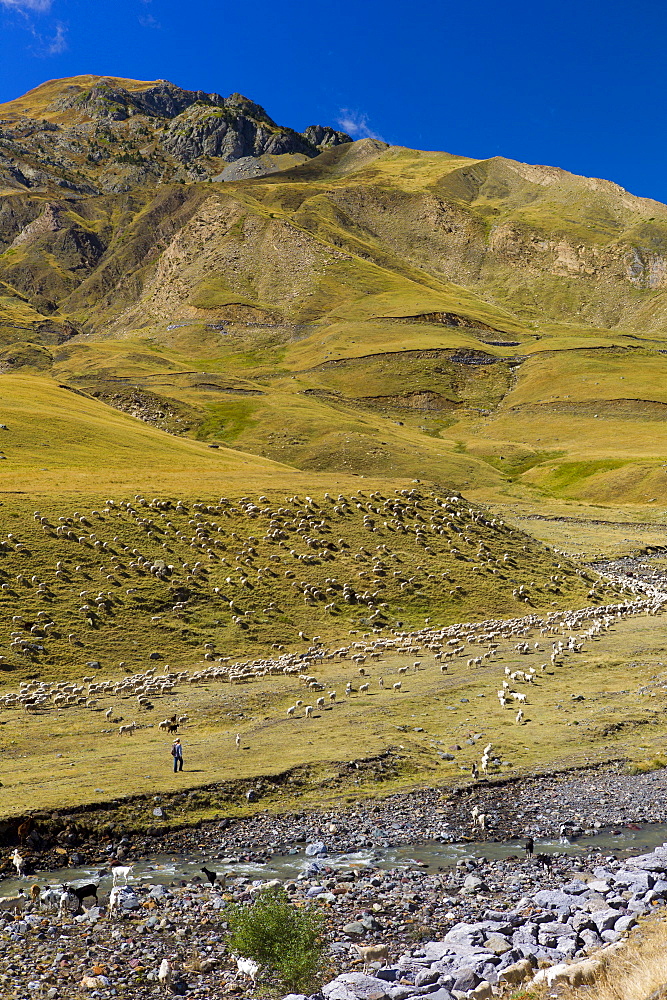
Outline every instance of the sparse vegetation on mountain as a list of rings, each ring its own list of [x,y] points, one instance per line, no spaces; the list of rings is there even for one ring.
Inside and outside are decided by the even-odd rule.
[[[313,126],[300,133],[276,125],[260,106],[243,97],[190,92],[168,83],[82,77],[46,83],[0,109],[0,369],[6,373],[41,373],[171,433],[232,446],[301,470],[430,478],[484,497],[558,497],[597,502],[667,502],[663,408],[667,208],[630,195],[613,184],[496,157],[487,161],[393,147],[369,138],[355,142],[328,126]],[[7,448],[8,470],[18,456]]]

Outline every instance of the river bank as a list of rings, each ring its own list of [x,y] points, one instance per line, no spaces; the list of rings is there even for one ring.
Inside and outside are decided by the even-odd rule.
[[[363,1000],[371,994],[397,1000],[429,993],[441,1000],[494,980],[506,965],[530,955],[543,963],[581,956],[622,936],[640,914],[667,900],[666,854],[657,853],[652,875],[621,883],[629,871],[652,871],[632,860],[617,860],[633,848],[623,843],[622,831],[642,823],[667,821],[667,771],[632,776],[616,765],[507,783],[480,782],[452,793],[436,789],[392,796],[383,802],[357,803],[347,810],[273,816],[266,813],[204,824],[198,829],[165,832],[162,837],[122,837],[99,843],[74,843],[30,855],[39,868],[88,865],[98,867],[99,902],[82,915],[47,913],[36,904],[20,904],[21,914],[0,913],[0,989],[5,997],[153,997],[157,990],[155,975],[163,957],[169,957],[184,995],[200,998],[251,995],[251,987],[236,980],[234,965],[224,948],[224,907],[228,901],[249,902],[262,884],[282,884],[295,903],[312,902],[326,913],[330,942],[329,986],[322,987],[329,1000]],[[216,872],[230,861],[261,866],[282,855],[303,854],[310,856],[301,870],[281,879],[228,875],[224,890],[179,871],[179,860],[191,853]],[[175,851],[174,878],[130,877],[131,891],[120,914],[109,919],[104,906],[112,881],[107,873],[112,862],[136,863],[159,850],[163,856]],[[471,810],[475,805],[489,816],[489,830],[475,833],[475,844],[460,843],[458,860],[447,867],[405,857],[396,867],[379,866],[382,852],[425,841],[452,843],[472,837]],[[354,943],[388,943],[390,967],[364,979],[350,950]],[[612,828],[598,848],[594,842],[578,855],[559,854],[558,835],[593,833],[599,825]],[[551,866],[524,856],[521,837],[554,838],[549,850]],[[329,860],[337,853],[366,851],[364,859],[341,868]],[[510,854],[494,858],[498,842],[509,839]],[[95,986],[81,987],[84,976],[101,977]],[[619,850],[610,849],[617,828]]]
[[[494,861],[464,855],[450,871],[430,872],[403,867],[384,871],[371,865],[341,872],[328,863],[325,841],[309,844],[312,860],[299,876],[281,883],[295,905],[313,904],[326,915],[330,941],[330,961],[321,996],[334,1000],[401,1000],[426,994],[445,1000],[474,989],[482,982],[495,983],[504,968],[523,958],[549,964],[584,955],[623,936],[641,914],[667,899],[666,852],[659,849],[644,859],[618,860],[603,851],[591,850],[586,858],[556,856],[548,868],[522,854]],[[119,912],[109,917],[105,908],[111,882],[107,876],[100,887],[99,902],[81,914],[48,912],[29,902],[18,913],[0,912],[0,990],[5,998],[46,997],[51,1000],[84,996],[149,998],[156,995],[158,967],[165,956],[170,961],[178,994],[200,999],[254,995],[250,984],[238,981],[234,964],[225,948],[224,907],[229,901],[250,902],[259,888],[279,882],[238,877],[228,879],[225,888],[194,880],[175,879],[168,885],[131,881]],[[390,958],[386,967],[364,977],[350,947],[356,943],[387,943]]]
[[[54,834],[43,831],[38,823],[28,837],[24,852],[31,866],[44,870],[82,865],[104,867],[111,858],[123,863],[160,853],[207,853],[213,858],[232,854],[244,861],[262,863],[313,841],[325,839],[329,853],[343,853],[366,849],[383,849],[435,840],[447,843],[470,840],[492,842],[532,837],[591,836],[603,828],[667,822],[667,768],[643,774],[629,774],[622,761],[549,775],[471,782],[453,790],[445,788],[430,788],[392,795],[383,800],[359,801],[345,809],[277,814],[263,810],[248,816],[204,822],[174,830],[155,825],[150,833],[131,834],[116,826],[92,839],[79,829],[76,816],[62,818]],[[473,809],[486,815],[485,830],[473,827]],[[0,862],[0,876],[12,876],[13,870],[7,854]]]

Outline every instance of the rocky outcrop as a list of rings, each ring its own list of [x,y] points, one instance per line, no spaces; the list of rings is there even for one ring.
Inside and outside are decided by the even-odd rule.
[[[223,108],[195,105],[174,119],[162,137],[162,145],[167,152],[186,165],[201,156],[218,157],[231,161],[243,157],[267,154],[299,153],[311,157],[319,152],[303,136],[291,130],[278,128]]]
[[[81,118],[114,122],[122,122],[139,115],[154,119],[165,119],[171,122],[166,131],[156,137],[163,149],[183,164],[190,164],[199,157],[217,157],[232,161],[243,157],[270,154],[298,153],[313,158],[323,149],[352,141],[348,135],[327,126],[309,126],[303,134],[278,126],[261,106],[238,93],[225,98],[218,94],[184,90],[165,80],[144,90],[130,91],[111,81],[101,79],[88,89],[64,96],[54,103],[51,111],[79,113]]]
[[[353,141],[345,132],[337,131],[328,126],[313,125],[307,127],[302,134],[307,141],[313,146],[321,150],[327,149],[337,145],[347,143]]]

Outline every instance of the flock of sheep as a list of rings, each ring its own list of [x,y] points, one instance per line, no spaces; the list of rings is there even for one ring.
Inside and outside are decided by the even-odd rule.
[[[311,498],[288,497],[279,502],[265,497],[193,503],[137,496],[133,499],[109,500],[99,509],[55,517],[34,511],[37,535],[17,528],[0,539],[0,656],[16,665],[22,659],[39,664],[76,657],[84,647],[93,660],[101,650],[121,645],[127,629],[117,629],[118,617],[134,625],[139,619],[158,636],[173,639],[186,623],[200,621],[203,609],[214,609],[222,621],[207,626],[212,639],[221,625],[240,641],[254,629],[269,634],[280,621],[284,638],[273,647],[305,637],[302,621],[334,624],[344,616],[367,628],[385,629],[415,599],[423,603],[427,590],[430,603],[459,605],[471,587],[483,585],[520,603],[534,597],[532,585],[542,591],[540,599],[560,593],[564,571],[577,584],[576,569],[571,565],[547,579],[548,561],[531,582],[537,564],[546,554],[537,543],[458,497],[404,488],[387,497],[377,492]],[[216,659],[213,648],[205,650],[205,659]],[[3,628],[7,628],[6,648],[2,650]]]
[[[306,697],[297,699],[286,710],[287,717],[312,719],[315,712],[334,706],[339,695],[315,671],[333,661],[353,663],[359,678],[346,681],[344,696],[371,694],[371,685],[385,689],[385,670],[374,681],[370,674],[373,664],[390,656],[421,656],[412,661],[412,671],[419,671],[430,656],[444,674],[450,662],[483,647],[477,655],[468,655],[466,666],[470,671],[491,664],[497,658],[500,641],[519,640],[514,648],[520,656],[543,651],[539,641],[531,644],[525,639],[539,630],[541,636],[555,638],[550,655],[551,666],[556,666],[568,651],[581,651],[584,643],[611,625],[619,616],[636,613],[639,608],[658,609],[664,597],[657,588],[619,577],[615,582],[634,596],[621,604],[594,606],[575,612],[555,612],[544,618],[532,614],[509,620],[492,620],[405,632],[398,629],[368,632],[359,639],[327,651],[317,635],[303,652],[286,651],[251,661],[231,662],[231,658],[216,655],[214,642],[204,643],[203,659],[210,662],[194,670],[171,670],[168,664],[149,667],[118,680],[99,680],[95,675],[83,677],[82,682],[34,680],[22,682],[19,689],[0,696],[0,709],[21,708],[31,712],[81,707],[104,712],[107,721],[124,722],[109,701],[134,698],[137,710],[152,709],[156,700],[174,692],[177,687],[220,681],[235,685],[272,675],[295,676],[304,685],[305,693],[314,695],[311,704]],[[529,689],[546,669],[547,662],[522,670],[505,668],[505,677],[497,694],[501,708],[516,706],[515,723],[524,724]],[[161,730],[174,733],[187,719],[187,715],[175,713],[158,724]],[[398,678],[386,684],[390,692],[401,693],[408,664],[397,667]],[[119,735],[130,735],[141,725],[135,720],[119,725]],[[486,774],[492,761],[490,744],[480,762],[481,771]]]

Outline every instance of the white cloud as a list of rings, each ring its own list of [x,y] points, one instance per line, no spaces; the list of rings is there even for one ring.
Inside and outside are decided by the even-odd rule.
[[[45,13],[51,10],[52,4],[52,0],[0,0],[0,4],[4,7],[25,12]]]
[[[139,16],[138,20],[141,26],[148,28],[160,29],[161,25],[159,21],[151,14]]]
[[[341,108],[337,119],[337,123],[341,129],[352,137],[357,139],[364,138],[370,138],[384,142],[384,138],[370,127],[367,115],[361,112],[345,108]]]
[[[45,46],[45,50],[48,55],[57,55],[67,50],[66,30],[62,24],[58,23],[56,26],[56,30],[55,34],[51,39],[46,41]]]

